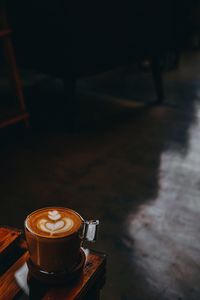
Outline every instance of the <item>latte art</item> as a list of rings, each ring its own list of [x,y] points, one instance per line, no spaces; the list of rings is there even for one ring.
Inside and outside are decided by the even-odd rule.
[[[51,210],[53,211],[48,211],[48,219],[39,219],[37,225],[38,229],[51,234],[56,233],[61,233],[67,231],[71,229],[74,223],[72,219],[66,217],[62,218],[60,214],[57,210]],[[51,220],[48,220],[49,219]]]
[[[46,229],[49,229],[50,231],[54,231],[62,229],[64,226],[65,225],[63,220],[57,222],[52,224],[53,223],[46,222],[44,219],[45,223],[46,224],[41,224],[41,226],[45,225],[43,226],[47,228]],[[45,228],[43,228],[44,232],[45,230]]]
[[[82,222],[82,218],[78,214],[73,211],[69,209],[58,207],[51,207],[38,210],[29,215],[26,221],[27,228],[36,234],[45,237],[55,238],[60,237],[67,236],[78,230],[81,226]]]
[[[46,207],[37,210],[28,215],[25,221],[25,233],[29,254],[29,269],[31,276],[43,281],[43,278],[48,281],[48,274],[52,284],[55,273],[55,280],[60,282],[60,276],[67,274],[72,271],[79,261],[80,259],[80,249],[82,245],[85,222],[83,218],[75,211],[68,208],[55,206],[53,207]],[[66,280],[69,278],[63,278]]]
[[[61,217],[61,216],[57,210],[52,210],[54,211],[49,211],[48,214],[48,218],[55,221],[60,219]]]
[[[38,229],[43,230],[41,231],[47,232],[51,234],[56,233],[61,233],[67,231],[68,231],[72,228],[74,223],[73,220],[72,220],[68,218],[64,218],[55,222],[51,222],[46,219],[43,219],[39,220],[37,225]]]

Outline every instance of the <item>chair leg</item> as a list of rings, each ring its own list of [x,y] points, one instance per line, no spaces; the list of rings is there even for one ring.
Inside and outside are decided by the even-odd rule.
[[[26,108],[23,91],[22,82],[19,73],[15,57],[15,55],[10,35],[8,34],[3,37],[2,42],[3,49],[4,55],[6,60],[12,86],[13,86],[15,93],[16,96],[19,101],[20,109],[20,114],[12,120],[8,120],[7,123],[8,124],[14,123],[21,120],[24,120],[25,124],[26,127],[29,128],[29,115],[26,110]],[[1,8],[0,13],[0,17],[3,28],[9,28],[8,26],[5,9]]]
[[[164,94],[163,81],[162,70],[160,58],[155,57],[157,58],[152,58],[151,63],[152,70],[152,74],[154,82],[155,90],[156,90],[156,94],[157,98],[155,104],[159,104],[163,103],[164,98]]]

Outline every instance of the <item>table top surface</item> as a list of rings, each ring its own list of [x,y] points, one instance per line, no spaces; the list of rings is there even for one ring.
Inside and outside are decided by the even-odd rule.
[[[20,231],[16,229],[0,227],[0,299],[4,299],[9,300],[14,298],[22,300],[29,299],[35,299],[52,300],[57,299],[61,300],[84,299],[84,297],[92,286],[97,285],[101,288],[104,283],[105,277],[106,256],[102,253],[87,249],[84,249],[86,256],[86,262],[81,276],[74,282],[59,286],[55,286],[45,285],[35,281],[35,280],[30,281],[32,284],[27,284],[28,269],[26,263],[28,255],[26,243]]]

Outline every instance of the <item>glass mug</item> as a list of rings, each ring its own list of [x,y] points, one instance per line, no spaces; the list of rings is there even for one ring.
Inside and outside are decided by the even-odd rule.
[[[75,267],[80,256],[82,244],[84,240],[95,242],[97,234],[97,227],[99,224],[98,220],[85,221],[76,211],[62,207],[46,207],[35,211],[28,215],[25,221],[25,235],[29,252],[31,264],[37,269],[45,273],[69,272]]]

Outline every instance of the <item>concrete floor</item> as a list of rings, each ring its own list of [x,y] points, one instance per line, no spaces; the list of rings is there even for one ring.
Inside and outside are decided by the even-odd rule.
[[[6,129],[1,134],[0,161],[0,196],[1,200],[0,223],[4,225],[23,227],[23,220],[28,213],[37,208],[50,205],[60,205],[76,209],[85,219],[96,218],[100,220],[99,240],[92,247],[108,254],[107,281],[102,293],[102,300],[192,300],[200,299],[200,241],[199,237],[200,189],[200,53],[184,54],[179,70],[165,74],[166,106],[144,108],[143,103],[151,102],[155,97],[150,74],[136,71],[134,66],[125,67],[97,76],[78,81],[77,97],[80,101],[81,129],[79,133],[69,133],[59,126],[59,104],[63,96],[60,81],[49,84],[49,80],[41,80],[34,86],[26,88],[26,96],[31,113],[32,129],[25,133],[22,127]]]

